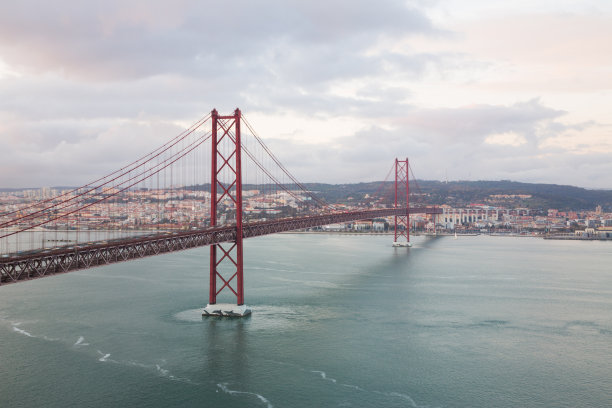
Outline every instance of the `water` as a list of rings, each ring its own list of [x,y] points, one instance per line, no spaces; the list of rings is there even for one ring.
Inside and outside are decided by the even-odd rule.
[[[391,248],[389,236],[360,236],[284,234],[245,240],[246,298],[254,313],[248,319],[202,319],[198,309],[206,304],[208,248],[197,249],[0,287],[0,407],[439,407],[612,407],[612,245],[607,242],[548,241],[529,238],[489,237],[432,238],[415,237],[413,249]]]

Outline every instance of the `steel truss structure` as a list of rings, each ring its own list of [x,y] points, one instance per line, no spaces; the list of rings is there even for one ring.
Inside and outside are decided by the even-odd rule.
[[[394,207],[396,208],[400,207],[400,199],[399,195],[402,191],[402,187],[405,187],[405,205],[406,209],[409,208],[409,196],[410,192],[409,183],[409,163],[407,158],[402,161],[396,158],[395,163],[395,196]],[[394,216],[394,242],[399,242],[400,238],[405,238],[408,243],[410,242],[410,216],[409,211],[407,210],[402,214]]]
[[[212,160],[211,183],[211,211],[210,224],[213,228],[218,222],[217,206],[228,197],[234,205],[235,227],[234,238],[230,244],[212,243],[210,249],[209,305],[216,304],[217,295],[227,287],[236,297],[238,306],[244,305],[243,271],[243,252],[242,215],[243,211],[242,198],[241,153],[242,149],[240,129],[241,115],[240,109],[236,109],[233,116],[220,116],[216,110],[211,111],[212,127]],[[221,272],[225,265],[225,276]],[[217,289],[219,283],[221,288]],[[230,272],[226,272],[229,267]]]
[[[149,236],[113,241],[107,243],[45,251],[0,259],[0,284],[11,283],[109,264],[193,248],[226,243],[235,243],[237,239],[237,227],[234,225],[228,226]],[[322,215],[288,218],[243,224],[241,239],[338,223],[389,216],[401,216],[410,213],[440,214],[443,210],[433,207],[422,207],[418,208],[394,208],[340,212]]]

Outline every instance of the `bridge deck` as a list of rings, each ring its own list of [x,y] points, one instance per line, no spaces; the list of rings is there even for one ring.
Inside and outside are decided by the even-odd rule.
[[[10,283],[103,265],[220,243],[236,241],[236,226],[228,226],[133,238],[105,243],[43,251],[17,256],[8,257],[0,259],[0,283]],[[407,213],[407,207],[397,209],[385,209],[363,210],[265,221],[243,224],[243,237],[247,238],[337,223],[397,215],[404,217]],[[410,213],[438,214],[442,212],[440,208],[420,207],[410,209]]]

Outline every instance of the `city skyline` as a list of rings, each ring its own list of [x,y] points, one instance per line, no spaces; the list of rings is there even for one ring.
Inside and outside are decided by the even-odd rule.
[[[395,156],[411,158],[417,178],[439,180],[508,180],[610,189],[612,141],[607,116],[612,58],[607,41],[612,33],[611,5],[603,1],[520,2],[450,1],[381,2],[374,8],[367,2],[332,2],[323,6],[309,2],[232,2],[231,7],[216,3],[106,2],[101,6],[68,1],[50,4],[31,1],[0,5],[0,187],[35,187],[85,184],[160,145],[215,107],[224,113],[240,107],[263,139],[301,181],[335,183],[381,180]]]

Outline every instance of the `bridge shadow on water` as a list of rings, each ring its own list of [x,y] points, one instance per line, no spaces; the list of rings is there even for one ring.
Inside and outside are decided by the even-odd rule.
[[[246,398],[247,400],[256,399],[263,401],[262,396],[245,390],[250,389],[252,372],[249,368],[249,335],[248,328],[251,319],[250,315],[242,318],[232,317],[202,317],[201,367],[198,382],[202,384],[208,384],[216,389],[215,393],[206,392],[206,400],[216,406],[229,406],[228,396],[233,397],[242,397],[234,401],[238,404]]]
[[[202,342],[203,352],[206,356],[204,362],[204,372],[223,373],[229,369],[232,371],[232,376],[239,375],[243,372],[244,364],[234,357],[238,356],[246,355],[246,324],[248,326],[251,316],[241,318],[223,317],[202,317],[203,325]],[[232,363],[233,367],[228,367],[228,362]],[[241,380],[239,377],[235,380]]]
[[[403,247],[391,247],[377,248],[377,251],[389,251],[386,255],[379,256],[372,260],[362,262],[353,273],[347,273],[346,279],[342,283],[342,289],[332,288],[326,289],[325,293],[334,307],[361,308],[394,308],[394,302],[402,303],[410,298],[415,284],[421,280],[422,275],[431,263],[431,259],[436,256],[436,249],[441,243],[443,236],[422,236],[412,240],[413,246],[409,248]]]
[[[430,252],[425,255],[424,250],[429,250],[433,249],[439,245],[443,236],[418,236],[419,240],[412,239],[413,246],[408,248],[404,247],[392,247],[392,256],[389,261],[395,264],[395,262],[421,256],[431,256]]]

